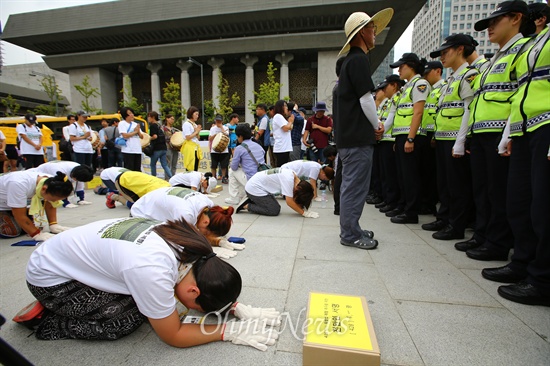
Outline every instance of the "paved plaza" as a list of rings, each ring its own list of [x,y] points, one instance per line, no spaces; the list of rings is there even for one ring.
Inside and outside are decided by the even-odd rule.
[[[280,200],[283,207],[279,217],[267,217],[244,213],[235,214],[230,236],[246,237],[246,249],[228,261],[239,270],[243,279],[242,302],[253,306],[274,307],[286,314],[279,341],[265,352],[227,342],[219,342],[187,349],[177,349],[163,343],[146,323],[130,336],[114,342],[66,340],[62,341],[39,341],[25,328],[10,321],[14,314],[33,299],[25,284],[25,266],[34,247],[10,247],[15,240],[0,240],[0,313],[9,320],[0,331],[0,336],[36,365],[231,365],[302,365],[302,345],[300,330],[304,322],[309,291],[366,296],[378,340],[383,365],[548,365],[550,361],[550,308],[521,305],[500,298],[497,293],[498,284],[482,279],[480,272],[485,266],[502,266],[505,262],[480,262],[472,260],[454,249],[453,243],[433,240],[430,232],[421,230],[421,224],[432,221],[432,217],[421,215],[419,225],[396,225],[370,205],[365,206],[361,222],[364,229],[373,229],[380,244],[376,250],[367,251],[339,245],[339,220],[333,215],[332,198],[329,194],[329,205],[324,209],[315,201],[312,210],[320,213],[319,219],[306,219],[293,212]],[[105,198],[87,190],[86,197],[94,205],[68,209],[59,209],[59,221],[61,225],[74,227],[101,219],[128,216],[130,210],[117,204],[116,209],[106,209]],[[214,202],[223,206],[228,190],[224,189]]]

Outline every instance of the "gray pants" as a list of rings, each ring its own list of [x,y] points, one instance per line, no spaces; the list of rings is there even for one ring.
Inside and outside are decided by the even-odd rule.
[[[290,152],[290,158],[289,156],[290,161],[300,160],[301,154],[301,145],[296,145],[298,146],[293,146],[293,150],[294,151]]]
[[[167,150],[167,154],[166,156],[169,168],[171,172],[172,176],[176,174],[177,164],[179,156],[179,152],[168,148]]]
[[[266,196],[256,196],[252,195],[247,192],[247,196],[251,201],[248,205],[248,211],[254,213],[262,215],[271,216],[276,216],[280,214],[281,207],[273,195],[269,194]]]
[[[337,151],[342,162],[342,179],[340,195],[340,221],[341,231],[340,235],[341,239],[348,242],[352,242],[361,238],[362,232],[359,222],[366,200],[370,184],[374,148],[371,144],[367,146],[352,148],[342,148]]]

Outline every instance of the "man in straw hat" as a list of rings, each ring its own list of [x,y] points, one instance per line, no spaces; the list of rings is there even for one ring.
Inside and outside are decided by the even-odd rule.
[[[339,55],[349,52],[344,61],[341,69],[335,103],[337,107],[336,143],[342,163],[342,181],[340,199],[340,206],[341,244],[363,249],[375,249],[379,243],[373,238],[374,232],[360,229],[359,221],[369,188],[374,146],[377,139],[381,138],[384,130],[383,126],[378,119],[374,100],[371,93],[375,88],[371,76],[369,61],[367,54],[375,46],[375,36],[381,32],[388,24],[393,14],[393,9],[387,8],[377,13],[372,17],[362,12],[357,12],[350,15],[345,24],[345,31],[347,40]],[[364,187],[357,187],[357,182],[366,182]]]

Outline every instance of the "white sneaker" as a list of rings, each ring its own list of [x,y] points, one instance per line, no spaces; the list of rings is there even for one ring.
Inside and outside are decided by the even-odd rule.
[[[232,205],[237,205],[240,201],[239,199],[230,197],[225,199],[225,203]]]
[[[93,203],[88,201],[82,200],[80,201],[78,201],[77,204],[80,205],[90,205]]]
[[[71,203],[70,203],[64,207],[69,208],[71,208],[69,209],[76,208],[79,206]]]

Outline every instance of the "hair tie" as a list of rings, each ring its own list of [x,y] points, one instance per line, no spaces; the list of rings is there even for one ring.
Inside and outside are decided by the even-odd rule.
[[[66,174],[63,179],[63,182],[67,182],[68,178]]]
[[[222,206],[223,211],[224,210],[228,210],[229,206]]]
[[[208,260],[208,259],[213,257],[216,256],[216,253],[214,252],[210,253],[209,254],[202,257],[202,259],[206,260],[204,261]]]

